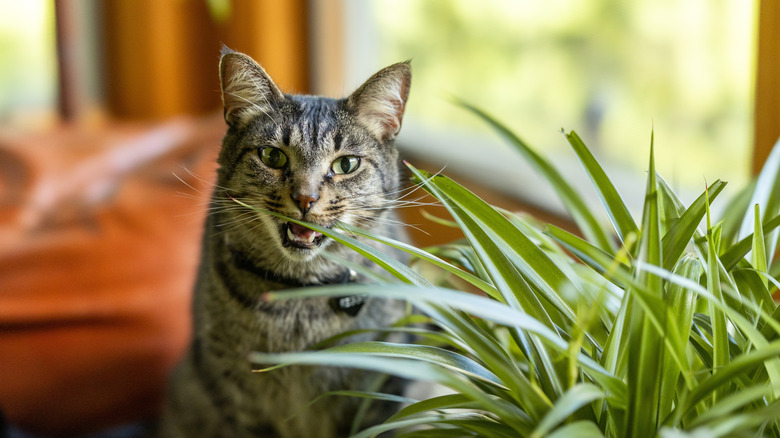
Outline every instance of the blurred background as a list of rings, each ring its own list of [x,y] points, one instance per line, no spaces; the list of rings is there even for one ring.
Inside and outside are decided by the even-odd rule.
[[[505,123],[587,191],[589,185],[560,129],[578,131],[636,211],[641,205],[651,135],[654,131],[657,169],[689,201],[717,178],[729,181],[726,196],[733,196],[759,170],[780,132],[780,6],[774,0],[547,0],[285,0],[0,0],[0,358],[0,411],[15,428],[44,436],[77,436],[154,416],[167,372],[180,355],[189,335],[189,294],[198,258],[199,236],[214,171],[213,161],[226,127],[221,117],[217,62],[222,43],[257,59],[285,92],[345,96],[382,66],[411,58],[414,84],[398,144],[406,158],[422,169],[445,171],[490,201],[535,213],[565,226],[569,221],[551,190],[484,124],[452,102],[453,96],[475,104]],[[418,244],[440,243],[455,237],[410,211],[404,216],[429,234],[411,231]]]

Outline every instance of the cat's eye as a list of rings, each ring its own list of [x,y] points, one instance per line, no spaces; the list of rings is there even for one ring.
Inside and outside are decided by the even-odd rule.
[[[355,156],[345,156],[337,159],[333,162],[331,168],[335,174],[348,174],[353,172],[359,167],[360,163],[360,158]]]
[[[267,146],[260,149],[260,157],[262,162],[268,166],[272,168],[277,169],[282,167],[286,164],[288,160],[286,155],[278,148]]]

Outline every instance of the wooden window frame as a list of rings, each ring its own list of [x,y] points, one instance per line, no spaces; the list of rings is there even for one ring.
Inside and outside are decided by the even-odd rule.
[[[758,27],[757,58],[755,96],[754,135],[753,174],[757,174],[763,166],[772,149],[780,137],[780,48],[780,3],[776,0],[763,0],[759,2]]]

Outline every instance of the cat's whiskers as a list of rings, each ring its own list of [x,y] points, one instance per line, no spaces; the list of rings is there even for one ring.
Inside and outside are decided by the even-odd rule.
[[[355,199],[381,197],[389,200],[393,199],[401,201],[410,196],[411,196],[424,187],[420,184],[410,186],[401,188],[391,191],[386,192],[379,190],[371,192],[366,192],[357,194],[347,199]],[[415,199],[418,200],[430,196],[426,194],[424,194]]]
[[[391,197],[395,195],[404,194],[397,199],[401,199],[414,193],[423,188],[422,184],[413,184],[413,185],[400,188],[396,190],[387,192],[384,194]]]
[[[246,207],[240,205],[234,202],[228,203],[224,202],[222,203],[218,203],[214,202],[216,203],[209,204],[208,208],[209,214],[213,214],[218,213],[225,212],[242,211],[247,210]]]
[[[188,196],[182,193],[179,193],[176,195],[186,197],[190,199],[201,201],[201,202],[196,203],[194,207],[190,211],[177,214],[176,217],[196,216],[200,216],[205,212],[214,208],[209,206],[212,204],[207,200],[205,200],[201,197],[192,196]]]
[[[173,176],[186,186],[195,192],[199,193],[203,193],[203,191],[195,187],[181,177],[175,172],[172,172]],[[204,179],[199,177],[193,172],[187,168],[183,165],[179,166],[191,176],[204,183],[207,183]]]
[[[255,222],[254,218],[247,218],[242,222],[237,222],[229,224],[222,224],[214,226],[214,231],[210,236],[217,236],[226,234],[232,232],[238,232],[242,234],[245,234],[243,230],[247,229],[247,224]]]
[[[180,191],[176,191],[176,196],[188,199],[190,200],[201,201],[203,201],[198,204],[201,205],[208,204],[209,200],[202,195],[197,195]]]
[[[360,212],[365,210],[358,208],[348,209],[345,212],[343,222],[367,230],[378,225],[385,225],[398,228],[405,228],[403,227],[414,229],[425,234],[430,234],[416,225],[418,224],[409,224],[400,220],[394,219],[385,215],[374,215],[360,214]],[[353,219],[354,223],[350,224],[351,222],[344,220],[348,218]]]
[[[221,205],[232,205],[239,206],[241,205],[236,202],[236,199],[243,199],[239,197],[235,197],[233,198],[216,195],[212,197],[211,201],[212,204]]]
[[[214,190],[210,200],[206,200],[198,204],[207,209],[210,215],[221,212],[226,212],[232,209],[228,207],[236,207],[236,211],[244,208],[236,203],[234,199],[241,198],[239,195],[234,198],[219,195]],[[228,192],[233,191],[231,188],[217,184],[212,181],[207,180],[200,176],[183,165],[179,166],[189,175],[193,178],[201,182],[213,190],[216,189],[220,191]],[[185,180],[175,172],[172,172],[175,178],[192,190],[197,193],[204,193],[204,190],[199,189],[194,186]],[[197,200],[202,200],[204,196],[178,191],[177,195],[185,198]],[[192,213],[198,213],[199,211]]]
[[[213,204],[209,208],[209,215],[224,214],[229,215],[229,219],[215,224],[215,227],[223,228],[213,235],[223,234],[230,231],[237,230],[244,234],[248,233],[253,237],[252,233],[257,229],[257,225],[246,226],[255,222],[261,223],[266,216],[253,209],[237,203],[236,198],[216,197],[215,195]],[[241,197],[242,201],[250,205],[263,205],[265,200],[246,196],[248,197]]]
[[[216,227],[220,227],[241,226],[251,222],[255,219],[256,215],[251,211],[245,211],[231,217],[230,220],[225,221],[221,222],[215,224]]]
[[[422,197],[417,199],[407,200],[386,199],[382,198],[364,199],[355,200],[348,205],[344,207],[344,211],[363,211],[367,212],[372,211],[378,211],[380,212],[392,209],[396,209],[416,207],[439,207],[441,204],[421,201]]]
[[[419,201],[424,198],[419,198],[414,200],[406,200],[404,201],[388,199],[390,200],[381,200],[382,204],[377,205],[371,204],[360,205],[358,204],[352,207],[356,209],[373,210],[384,210],[392,208],[395,209],[415,207],[438,207],[442,205],[436,203]]]
[[[213,189],[218,189],[226,191],[232,190],[228,187],[217,184],[213,179],[207,179],[200,176],[188,168],[184,165],[180,165],[181,169],[185,171],[189,175],[193,178],[204,184],[208,189],[208,191],[206,191],[196,188],[174,172],[171,173],[180,181],[188,187],[194,191],[198,193],[206,193],[210,194]]]
[[[395,195],[405,193],[396,199],[400,199],[399,200],[411,195],[416,192],[424,188],[424,183],[417,183],[409,186],[403,187],[393,191],[386,192],[385,195],[389,197]],[[443,166],[440,170],[431,175],[430,179],[440,175],[444,170],[447,166]],[[424,197],[429,195],[423,195]]]
[[[418,226],[420,224],[411,224],[400,220],[396,220],[387,218],[382,218],[378,221],[374,219],[369,219],[366,228],[371,225],[382,224],[394,227],[400,228],[404,228],[413,229],[427,235],[431,235],[426,231]]]
[[[233,199],[225,198],[213,197],[210,201],[200,196],[195,195],[182,192],[177,192],[177,195],[185,198],[199,201],[196,208],[188,212],[180,213],[177,217],[201,215],[205,210],[208,216],[225,211],[225,212],[233,210],[238,211],[244,208],[236,203]]]
[[[264,226],[264,221],[265,217],[252,210],[250,210],[245,212],[246,218],[240,223],[228,224],[231,226],[210,235],[212,236],[216,236],[225,234],[229,232],[234,232],[238,233],[239,237],[242,241],[248,242],[252,245],[256,242],[267,242],[267,240],[264,233],[259,233],[258,230]]]

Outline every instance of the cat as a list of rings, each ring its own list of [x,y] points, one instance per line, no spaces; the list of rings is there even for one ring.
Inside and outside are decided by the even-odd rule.
[[[202,243],[202,256],[193,299],[193,339],[185,357],[173,374],[159,430],[160,437],[346,437],[360,401],[352,397],[335,396],[306,407],[316,396],[332,390],[365,389],[375,375],[351,369],[295,366],[264,373],[253,373],[248,357],[252,351],[277,352],[302,350],[332,336],[348,330],[388,326],[404,315],[404,304],[376,298],[344,300],[321,298],[264,302],[261,298],[263,291],[363,281],[355,272],[321,256],[325,251],[362,264],[361,257],[318,232],[238,205],[231,197],[258,208],[328,227],[343,222],[396,238],[404,238],[391,207],[399,188],[398,152],[393,142],[400,129],[411,83],[411,70],[408,62],[396,63],[377,72],[347,98],[335,99],[282,93],[262,67],[247,55],[223,47],[219,67],[225,121],[228,127],[218,159],[218,179],[213,194]],[[391,414],[382,405],[368,412],[369,423],[382,421]],[[397,392],[403,385],[392,379],[383,390]],[[372,340],[379,336],[367,334],[349,340]]]

